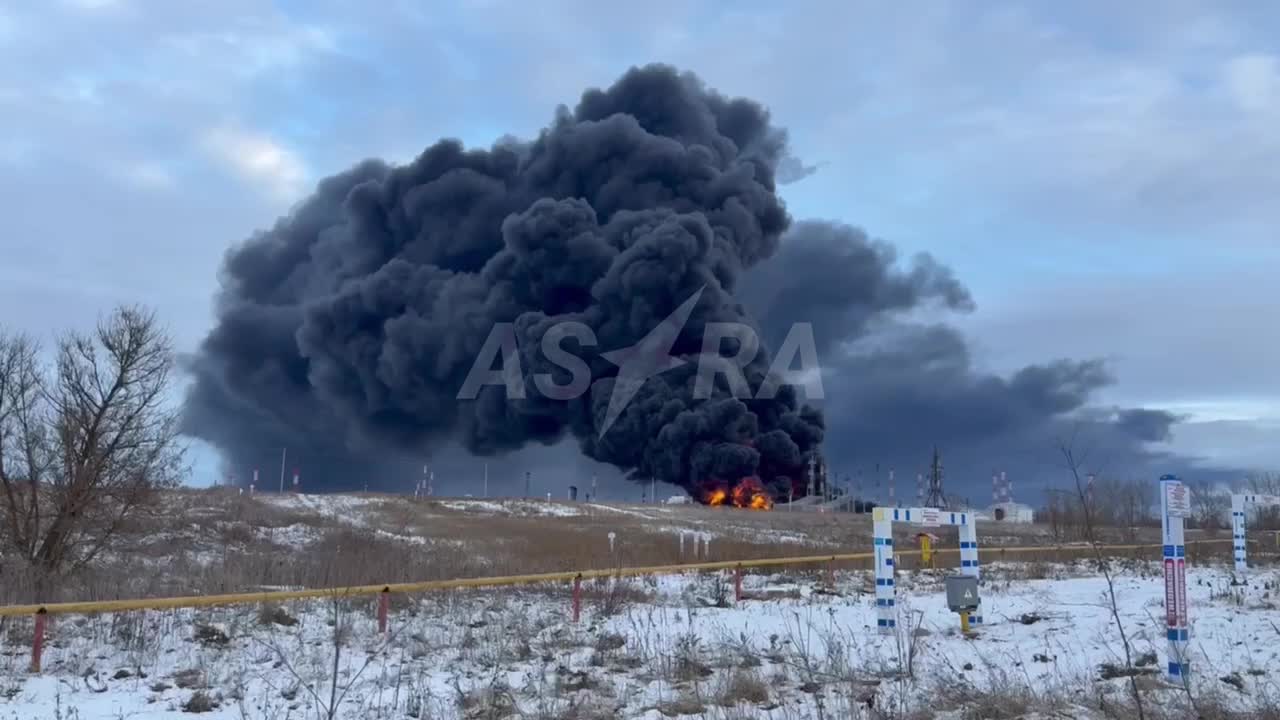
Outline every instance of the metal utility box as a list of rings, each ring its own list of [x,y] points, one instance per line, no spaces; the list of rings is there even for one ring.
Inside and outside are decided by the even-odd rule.
[[[979,608],[978,579],[974,577],[961,575],[945,577],[945,589],[947,602],[950,609],[955,612],[970,611]]]

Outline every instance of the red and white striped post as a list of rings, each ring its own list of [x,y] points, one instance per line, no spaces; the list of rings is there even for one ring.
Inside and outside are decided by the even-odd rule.
[[[34,674],[40,674],[42,665],[42,656],[45,637],[47,614],[42,607],[34,616],[34,632],[31,663],[30,671]]]
[[[579,574],[574,577],[572,595],[572,622],[575,623],[579,622],[581,609],[581,585],[582,575]]]
[[[389,603],[389,588],[384,588],[379,595],[378,612],[378,632],[381,634],[386,634],[388,629]]]

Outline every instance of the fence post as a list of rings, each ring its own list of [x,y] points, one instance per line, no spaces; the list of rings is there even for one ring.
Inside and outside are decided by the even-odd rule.
[[[572,622],[579,623],[581,606],[581,584],[582,576],[580,573],[575,576],[573,583],[572,600]]]
[[[734,583],[735,603],[741,602],[742,598],[742,565],[736,565],[734,573]]]
[[[378,632],[381,634],[386,634],[388,629],[389,601],[389,588],[385,588],[379,593],[378,616]]]
[[[1233,553],[1234,567],[1237,572],[1243,574],[1248,572],[1247,558],[1246,527],[1245,506],[1246,496],[1242,494],[1233,494],[1231,511],[1233,542]]]
[[[47,613],[45,609],[41,608],[36,613],[34,619],[34,632],[32,650],[31,666],[30,671],[34,674],[40,674],[42,665],[42,655],[45,636]]]

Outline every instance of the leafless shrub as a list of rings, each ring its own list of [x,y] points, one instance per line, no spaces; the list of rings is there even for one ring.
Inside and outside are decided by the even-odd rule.
[[[202,713],[211,712],[220,708],[222,703],[219,700],[202,690],[197,690],[187,701],[182,704],[182,711],[189,713]]]
[[[769,687],[757,672],[738,669],[731,672],[727,677],[723,685],[716,694],[716,703],[722,706],[732,706],[740,703],[763,704],[769,701],[770,696]]]
[[[175,412],[168,404],[173,358],[172,343],[151,312],[136,307],[119,308],[99,322],[95,334],[68,332],[58,341],[53,368],[42,366],[38,344],[31,338],[0,333],[0,522],[4,528],[2,538],[9,551],[45,576],[75,570],[93,561],[137,513],[153,499],[155,490],[175,486],[185,472]]]

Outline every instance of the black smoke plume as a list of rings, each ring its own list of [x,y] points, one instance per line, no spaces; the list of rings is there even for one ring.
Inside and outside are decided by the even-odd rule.
[[[707,482],[733,482],[765,470],[774,478],[797,475],[823,439],[822,417],[786,386],[773,400],[737,399],[723,385],[710,399],[694,399],[694,362],[648,380],[611,428],[600,434],[617,368],[600,353],[634,345],[685,300],[703,291],[671,353],[692,361],[702,350],[703,327],[710,322],[749,322],[734,295],[742,271],[771,257],[791,220],[776,192],[775,171],[786,154],[786,139],[759,104],[727,98],[664,65],[631,70],[609,89],[587,91],[573,112],[563,108],[533,142],[504,141],[488,150],[467,150],[455,141],[440,141],[402,168],[371,160],[325,181],[289,215],[227,254],[215,326],[189,364],[196,378],[185,409],[185,430],[216,445],[238,468],[261,464],[277,447],[290,446],[308,464],[309,487],[353,488],[369,480],[368,458],[419,457],[455,443],[482,456],[575,437],[583,453],[641,479],[655,478],[696,492]],[[566,373],[541,355],[540,342],[546,329],[569,320],[592,329],[597,345],[563,344],[586,362],[593,382],[586,393],[566,401],[543,396],[533,379],[541,371],[564,383]],[[473,400],[456,397],[496,323],[512,323],[518,344],[523,398],[487,384]],[[770,356],[764,351],[746,370],[754,387],[764,379]]]
[[[935,445],[942,451],[948,490],[982,505],[989,500],[992,471],[1008,471],[1020,500],[1037,502],[1042,488],[1071,482],[1059,451],[1066,444],[1096,467],[1118,476],[1157,478],[1160,473],[1188,469],[1189,462],[1152,449],[1148,444],[1167,441],[1178,417],[1159,410],[1091,407],[1092,397],[1113,381],[1102,361],[1062,359],[1019,369],[1006,377],[983,371],[975,364],[967,341],[957,330],[922,317],[938,311],[969,312],[976,307],[967,289],[929,255],[916,256],[905,271],[899,271],[895,249],[850,226],[808,221],[797,223],[783,239],[773,259],[747,272],[742,282],[747,310],[758,318],[766,341],[777,342],[797,317],[812,321],[819,349],[827,400],[822,405],[829,438],[826,449],[835,482],[865,496],[887,501],[889,468],[895,468],[900,500],[914,497],[916,476],[927,469]]]
[[[921,311],[969,312],[975,302],[950,270],[925,254],[902,266],[893,248],[847,226],[818,222],[791,223],[775,184],[814,171],[788,154],[785,135],[756,102],[724,97],[666,66],[633,69],[607,90],[590,90],[530,142],[505,139],[486,151],[443,140],[403,167],[370,160],[326,180],[288,216],[227,253],[214,328],[189,363],[194,379],[185,408],[185,431],[217,446],[241,480],[256,466],[273,479],[282,446],[300,463],[308,489],[406,488],[425,460],[453,462],[448,493],[477,492],[482,475],[463,455],[492,457],[495,490],[520,490],[524,469],[532,467],[539,493],[549,472],[570,473],[555,489],[610,468],[641,482],[654,478],[699,495],[705,484],[758,475],[780,497],[821,445],[837,481],[863,473],[864,494],[895,465],[903,498],[936,444],[943,450],[950,488],[979,501],[992,469],[1007,469],[1018,485],[1062,482],[1054,443],[1080,435],[1115,470],[1143,471],[1168,459],[1146,446],[1166,439],[1176,418],[1158,411],[1092,408],[1089,399],[1110,380],[1102,363],[1064,360],[1031,366],[1004,377],[979,370],[963,337],[952,328],[919,319]],[[827,399],[809,408],[789,385],[773,400],[736,399],[720,385],[711,399],[694,398],[694,362],[649,378],[607,433],[601,430],[619,368],[600,354],[633,345],[701,287],[702,294],[671,352],[690,361],[700,353],[704,326],[711,321],[758,323],[766,347],[745,370],[752,389],[758,388],[775,349],[794,321],[812,323]],[[532,377],[546,371],[560,383],[570,377],[540,351],[543,333],[565,320],[584,324],[595,334],[596,345],[563,344],[587,364],[590,390],[566,401],[543,396]],[[497,323],[513,324],[524,397],[511,397],[502,386],[486,385],[473,401],[456,399],[472,365]],[[523,453],[520,469],[502,466],[501,457]]]

